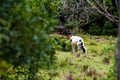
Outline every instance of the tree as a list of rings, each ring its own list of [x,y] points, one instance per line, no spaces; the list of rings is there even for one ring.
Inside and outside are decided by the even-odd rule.
[[[114,0],[116,1],[117,9],[119,17],[118,28],[118,40],[117,44],[116,57],[116,64],[117,68],[116,66],[117,70],[117,80],[120,80],[120,0]]]
[[[102,28],[105,23],[105,21],[109,21],[108,20],[112,22],[112,24],[114,24],[118,22],[118,17],[116,15],[116,10],[114,6],[115,4],[111,2],[116,2],[112,0],[96,0],[98,1],[94,0],[59,0],[58,3],[59,1],[58,11],[58,15],[61,15],[65,17],[66,23],[68,25],[65,25],[71,27],[72,25],[72,28],[76,30],[76,31],[82,28],[85,31],[89,31],[90,27],[87,26],[89,26],[93,23],[97,23],[97,25],[98,25]],[[113,31],[113,33],[117,31],[115,31],[114,32],[115,28]],[[102,35],[102,32],[101,33]]]
[[[90,6],[89,6],[85,0],[62,0],[58,1],[59,3],[58,11],[58,15],[61,15],[65,17],[67,23],[73,26],[73,27],[76,26],[77,28],[78,29],[81,24],[86,24],[90,22],[90,15],[94,13],[96,11]]]
[[[53,60],[55,52],[52,46],[52,43],[48,35],[52,29],[52,25],[53,27],[56,23],[56,20],[54,19],[54,15],[52,15],[52,10],[50,7],[51,11],[51,15],[49,15],[49,12],[47,6],[50,5],[52,0],[16,0],[7,0],[3,1],[0,1],[1,8],[0,11],[0,37],[0,58],[1,60],[11,64],[13,65],[13,70],[18,69],[16,68],[21,67],[21,69],[27,69],[26,71],[22,71],[24,72],[20,74],[26,77],[23,79],[33,80],[37,80],[37,78],[36,73],[37,73],[39,68],[44,68],[45,65],[49,67]],[[0,76],[0,80],[3,75],[2,79],[3,80],[5,76],[6,77],[5,80],[9,80],[8,75],[12,75],[9,71],[7,74],[1,75]],[[18,73],[19,73],[19,69],[18,72],[16,72],[16,77],[17,77],[15,80],[19,80],[17,78],[19,77],[21,77]],[[5,71],[7,72],[7,70]],[[27,73],[29,74],[26,74]]]
[[[118,17],[112,14],[108,11],[108,7],[106,5],[106,1],[105,0],[101,2],[104,4],[100,4],[100,1],[92,0],[94,1],[86,0],[88,3],[89,4],[92,6],[93,6],[93,8],[97,10],[98,13],[103,15],[109,20],[114,23],[118,22]],[[102,5],[103,5],[103,6],[102,7]]]

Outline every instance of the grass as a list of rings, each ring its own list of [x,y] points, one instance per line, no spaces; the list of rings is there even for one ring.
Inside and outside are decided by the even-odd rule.
[[[72,54],[71,52],[56,51],[56,55],[57,60],[55,64],[51,66],[57,66],[53,68],[50,68],[50,70],[40,70],[40,74],[41,73],[45,75],[41,75],[42,80],[109,80],[107,79],[112,80],[116,78],[114,77],[116,76],[112,76],[113,78],[107,77],[111,74],[110,71],[111,67],[113,66],[115,61],[114,60],[115,51],[116,45],[116,38],[111,36],[96,36],[86,35],[82,35],[83,38],[85,42],[85,44],[88,50],[87,54],[83,54],[81,50],[80,53],[76,52]]]

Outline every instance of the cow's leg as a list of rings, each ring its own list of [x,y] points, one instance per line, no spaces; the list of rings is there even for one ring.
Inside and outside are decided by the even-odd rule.
[[[72,44],[72,53],[75,53],[75,46],[76,45]]]
[[[77,49],[78,53],[80,53],[80,45],[81,44],[77,43],[77,47],[78,51]]]
[[[81,44],[81,48],[84,54],[85,53],[87,52],[86,46],[85,48],[83,41]]]

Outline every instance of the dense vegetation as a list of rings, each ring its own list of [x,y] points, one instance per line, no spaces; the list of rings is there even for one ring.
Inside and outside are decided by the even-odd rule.
[[[18,79],[22,80],[25,79],[32,80],[36,80],[37,78],[37,73],[39,68],[43,68],[44,66],[48,66],[48,68],[50,63],[52,65],[55,52],[52,46],[51,40],[50,40],[48,35],[52,29],[52,25],[53,27],[56,23],[56,19],[54,19],[54,16],[50,15],[48,15],[49,11],[48,12],[47,6],[50,5],[51,1],[39,0],[36,1],[32,0],[24,0],[20,1],[12,0],[6,0],[4,1],[0,1],[1,8],[0,11],[0,53],[1,65],[0,78],[3,80],[3,79],[8,80]],[[15,74],[14,76],[12,75]]]
[[[59,2],[58,10],[58,15],[63,17],[64,18],[60,20],[65,24],[63,25],[65,25],[70,28],[72,28],[76,31],[74,32],[88,33],[94,35],[112,35],[116,36],[117,34],[117,25],[112,19],[111,20],[109,16],[110,16],[114,19],[113,15],[116,16],[117,14],[115,3],[115,1],[111,0],[105,0],[107,1],[101,0],[94,1],[90,0],[85,0],[87,1],[83,0],[62,0],[60,1]],[[109,30],[108,28],[109,26]]]
[[[44,80],[78,80],[116,80],[115,65],[115,58],[114,60],[115,51],[114,51],[116,47],[116,38],[111,36],[103,36],[79,35],[82,36],[84,38],[85,44],[88,50],[87,54],[83,54],[81,50],[79,54],[77,51],[73,54],[71,54],[71,47],[67,47],[69,46],[69,40],[61,38],[55,36],[54,38],[56,42],[55,42],[57,50],[55,55],[57,59],[54,65],[51,65],[51,67],[48,71],[48,69],[43,69],[39,71],[40,74],[38,75],[44,78]],[[64,45],[62,44],[67,43]]]
[[[116,37],[117,31],[116,23],[113,21],[111,21],[99,13],[94,9],[84,0],[29,0],[1,0],[0,3],[0,59],[0,79],[5,80],[61,80],[59,79],[66,80],[78,80],[82,79],[103,80],[115,80],[115,69],[114,51],[116,47],[116,38],[109,35],[115,35]],[[50,37],[49,35],[53,30],[54,26],[61,24],[71,29],[78,35],[82,36],[85,41],[85,46],[86,44],[89,53],[85,55],[76,53],[71,55],[71,46],[69,40],[58,36],[58,35]],[[107,0],[104,3],[103,0],[99,0],[100,4],[105,8],[108,6],[107,10],[115,16],[117,15],[114,2],[112,5],[112,0]],[[87,35],[79,35],[86,33]],[[100,35],[98,36],[92,36],[94,35]],[[89,36],[88,34],[93,34]],[[104,37],[103,35],[108,35]],[[101,34],[103,37],[100,37]]]

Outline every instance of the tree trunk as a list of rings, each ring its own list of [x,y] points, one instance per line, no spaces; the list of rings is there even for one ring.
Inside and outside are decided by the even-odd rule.
[[[116,58],[117,71],[117,80],[120,80],[120,23],[118,23],[118,41],[117,45]]]
[[[120,0],[116,0],[117,9],[119,17],[118,28],[118,40],[117,44],[116,57],[116,66],[117,70],[116,68],[117,72],[117,80],[120,80]]]

